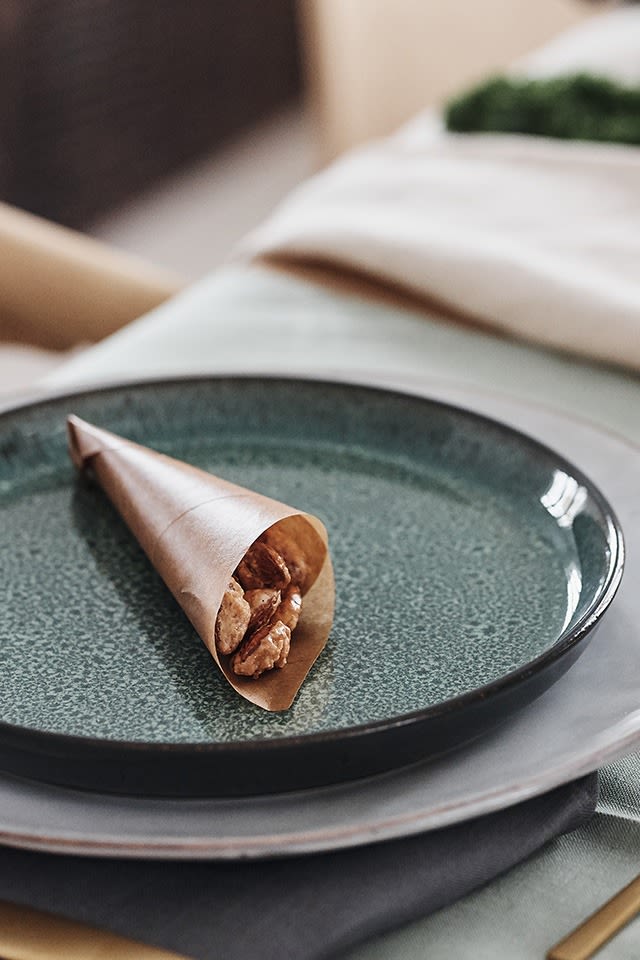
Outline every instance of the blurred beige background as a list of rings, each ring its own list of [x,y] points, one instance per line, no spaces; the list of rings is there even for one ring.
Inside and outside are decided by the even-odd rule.
[[[432,106],[487,73],[500,69],[561,31],[607,6],[576,0],[298,0],[303,68],[306,80],[306,100],[258,126],[254,130],[94,225],[93,234],[126,250],[145,255],[191,279],[224,261],[230,248],[306,176],[347,149],[373,137],[387,134],[425,107]]]
[[[318,133],[318,151],[323,163],[359,142],[389,133],[420,110],[435,105],[468,84],[503,67],[563,30],[593,14],[598,5],[577,0],[301,0],[300,9],[305,40],[307,86]]]
[[[225,262],[233,246],[309,174],[345,150],[365,140],[391,132],[418,111],[431,106],[485,74],[500,69],[569,26],[601,10],[604,4],[565,0],[298,0],[299,41],[307,94],[269,112],[242,133],[198,157],[88,225],[87,234],[124,254],[120,256],[95,244],[84,249],[82,236],[56,235],[55,229],[24,229],[0,210],[0,320],[0,340],[15,342],[0,349],[0,394],[29,385],[37,376],[65,358],[64,352],[31,352],[18,344],[22,338],[42,347],[72,348],[80,343],[101,338],[175,290]],[[153,272],[129,255],[153,262],[161,270]]]

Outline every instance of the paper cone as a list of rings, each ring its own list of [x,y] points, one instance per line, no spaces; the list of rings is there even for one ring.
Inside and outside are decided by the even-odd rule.
[[[266,710],[277,711],[289,708],[312,665],[326,643],[333,620],[334,584],[325,528],[317,518],[96,427],[72,415],[67,421],[71,459],[79,469],[89,469],[123,518],[199,634],[229,683],[240,695]],[[215,621],[229,579],[252,543],[265,531],[278,522],[303,550],[310,572],[302,589],[303,597],[302,614],[293,635],[287,666],[264,673],[256,680],[234,675],[227,658],[218,656],[215,641]]]

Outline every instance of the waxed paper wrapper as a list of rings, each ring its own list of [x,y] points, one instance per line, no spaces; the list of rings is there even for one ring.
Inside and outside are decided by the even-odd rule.
[[[307,674],[328,639],[333,619],[335,590],[326,529],[317,518],[85,422],[74,415],[67,422],[71,460],[81,470],[88,469],[117,509],[194,627],[229,683],[241,696],[266,710],[281,711],[290,707]],[[218,655],[215,643],[215,621],[229,579],[252,543],[265,531],[276,523],[287,531],[303,551],[310,570],[305,583],[300,585],[303,598],[301,617],[292,637],[287,666],[269,671],[257,679],[235,676],[226,657]]]

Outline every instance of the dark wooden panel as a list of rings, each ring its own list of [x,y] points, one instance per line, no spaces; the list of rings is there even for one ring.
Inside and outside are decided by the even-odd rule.
[[[17,12],[12,32],[11,88],[21,93],[0,100],[0,132],[12,111],[13,139],[9,145],[11,176],[5,175],[0,185],[5,199],[59,222],[78,227],[265,115],[298,93],[299,81],[293,0],[108,0],[11,0]],[[3,46],[9,42],[9,30],[3,29]]]

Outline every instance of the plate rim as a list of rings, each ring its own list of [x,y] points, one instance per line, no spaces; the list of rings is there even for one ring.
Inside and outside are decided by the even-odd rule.
[[[121,834],[101,828],[79,833],[67,808],[66,824],[57,824],[46,830],[33,824],[22,824],[22,828],[0,816],[0,842],[19,849],[84,856],[200,860],[236,859],[300,855],[358,846],[439,828],[501,809],[545,792],[633,751],[640,743],[640,710],[610,724],[576,755],[573,751],[561,761],[529,773],[497,789],[493,782],[489,790],[477,790],[454,803],[441,803],[434,815],[428,804],[428,783],[422,783],[416,817],[410,829],[399,829],[392,833],[380,828],[379,817],[355,824],[351,840],[337,844],[318,839],[317,826],[304,844],[292,848],[288,834],[276,836],[277,848],[252,850],[251,841],[243,832],[231,838],[236,845],[221,853],[219,840],[209,832],[196,838],[193,830],[180,830],[178,837],[156,833],[154,849],[150,849],[149,832]],[[500,404],[499,413],[514,421],[522,414],[527,418],[537,413],[545,418],[545,426],[553,428],[557,420],[563,430],[575,425],[590,432],[588,450],[598,436],[634,456],[636,465],[640,456],[640,443],[616,428],[580,414],[491,387],[463,382],[452,378],[422,379],[402,384],[401,390],[412,394],[425,389],[442,391],[458,403],[461,391],[465,402],[473,402],[474,397],[489,404],[495,416],[494,404]],[[79,793],[39,782],[25,782],[27,800],[31,800],[31,790],[52,791],[43,802],[43,810],[57,804],[56,796]],[[626,483],[622,492],[618,491],[621,513],[628,514],[630,492]],[[119,799],[109,794],[93,794],[97,803],[109,805]],[[10,782],[20,778],[0,774],[0,791],[5,795]],[[350,378],[365,377],[365,385],[370,385],[367,371],[349,371]],[[114,825],[113,813],[107,813],[109,823]],[[538,430],[538,424],[529,422],[529,429]],[[390,771],[394,781],[399,771]],[[240,810],[245,801],[240,797]],[[358,787],[366,790],[366,782]]]
[[[229,741],[158,741],[113,739],[55,732],[0,721],[0,739],[25,738],[36,741],[48,753],[64,747],[93,748],[144,754],[205,754],[213,760],[216,755],[226,755],[232,750],[241,754],[266,754],[309,744],[328,745],[439,718],[461,710],[481,700],[486,701],[511,690],[555,663],[584,640],[598,624],[613,600],[622,580],[625,563],[625,544],[622,526],[609,500],[594,481],[562,454],[523,431],[491,416],[479,413],[459,403],[440,399],[429,394],[351,379],[332,379],[322,376],[215,372],[107,381],[98,385],[81,384],[72,389],[31,394],[0,404],[0,430],[11,415],[89,396],[112,394],[132,389],[153,389],[227,381],[237,383],[273,383],[358,390],[377,395],[385,395],[434,406],[485,424],[553,459],[560,468],[566,468],[587,490],[608,522],[610,559],[607,576],[599,592],[574,626],[563,630],[549,648],[523,665],[487,683],[427,707],[373,721],[312,733]]]

